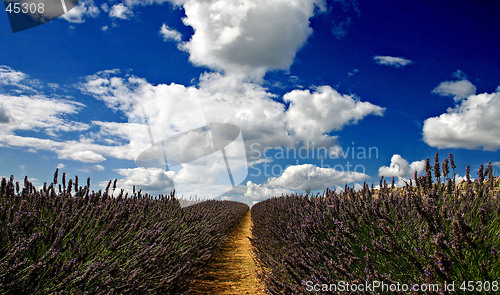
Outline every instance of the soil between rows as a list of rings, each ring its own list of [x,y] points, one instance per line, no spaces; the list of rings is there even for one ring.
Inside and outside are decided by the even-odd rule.
[[[252,246],[250,241],[252,224],[251,212],[249,209],[245,214],[240,223],[231,232],[219,251],[207,266],[205,271],[202,276],[194,281],[191,294],[214,294],[218,295],[251,294],[266,294],[264,291],[264,286],[257,277],[259,268],[254,261],[254,255],[252,251]]]

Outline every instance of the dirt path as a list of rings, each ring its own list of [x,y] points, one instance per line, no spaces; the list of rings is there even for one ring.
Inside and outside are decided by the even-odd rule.
[[[251,237],[251,230],[252,222],[249,210],[244,216],[241,222],[230,234],[220,250],[209,264],[205,272],[202,277],[194,282],[193,294],[233,295],[236,294],[264,294],[264,286],[257,278],[258,267],[254,264],[253,257],[252,246],[248,238]]]

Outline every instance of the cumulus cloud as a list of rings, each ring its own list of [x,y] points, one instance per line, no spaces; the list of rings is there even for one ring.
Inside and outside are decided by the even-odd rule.
[[[84,23],[86,18],[87,17],[96,18],[99,14],[99,8],[95,4],[93,0],[80,0],[77,5],[72,9],[63,15],[62,18],[71,23]]]
[[[161,117],[155,115],[180,115],[173,124],[162,131],[192,129],[190,115],[199,123],[201,117],[205,122],[230,123],[240,126],[248,153],[250,144],[259,143],[259,149],[287,146],[297,146],[307,141],[331,148],[339,148],[334,136],[326,136],[332,131],[341,130],[346,124],[354,124],[368,115],[382,115],[384,109],[351,96],[343,95],[327,86],[315,88],[313,92],[309,90],[287,93],[284,100],[291,105],[286,109],[284,104],[274,100],[277,96],[259,84],[243,80],[239,76],[208,73],[201,76],[199,85],[188,87],[174,83],[154,85],[141,78],[126,74],[122,76],[118,70],[108,70],[86,77],[78,87],[83,92],[103,101],[108,108],[128,116],[134,113],[139,105],[153,101],[158,102],[157,111],[149,119],[153,122]],[[134,155],[128,141],[133,123],[91,121],[91,124],[72,121],[70,117],[81,111],[85,105],[58,97],[48,98],[41,94],[27,95],[2,95],[2,108],[9,117],[6,128],[0,130],[0,142],[10,147],[25,147],[35,150],[44,150],[54,152],[57,158],[95,164],[85,167],[100,171],[98,164],[110,158],[134,160]],[[219,179],[210,179],[228,170],[223,161],[206,164],[209,170],[203,169],[196,163],[189,163],[165,176],[174,183],[181,186],[186,197],[192,195],[204,196],[225,191]],[[136,177],[148,174],[149,183],[143,183],[144,189],[170,188],[170,184],[162,174],[150,167],[145,170],[120,170],[124,188]],[[325,187],[320,183],[327,180],[318,174],[324,174],[339,182],[364,178],[364,174],[344,174],[333,169],[322,168],[305,175],[315,180],[314,187]],[[260,191],[269,193],[286,192],[278,186],[285,185],[291,178],[298,177],[292,169],[262,186],[256,185],[246,193],[250,196]],[[50,137],[42,138],[16,135],[17,130],[43,131]],[[193,108],[180,108],[179,102],[188,100],[200,102],[200,113],[192,114]],[[78,140],[64,140],[59,134],[70,131],[89,132]],[[24,81],[27,76],[9,69],[9,80]],[[187,139],[179,149],[188,151],[193,144]],[[305,119],[306,130],[301,130],[296,118]],[[259,157],[249,157],[254,164],[259,163]],[[341,114],[332,119],[329,113]],[[312,106],[306,104],[307,100],[313,101]],[[154,167],[165,172],[165,167]],[[109,145],[98,144],[94,141],[104,142]]]
[[[332,131],[341,130],[346,124],[354,124],[368,115],[382,115],[384,109],[367,102],[363,102],[354,96],[343,95],[327,86],[316,88],[314,92],[308,90],[287,93],[284,99],[291,105],[285,110],[285,105],[275,100],[276,95],[268,92],[262,85],[242,80],[238,76],[215,73],[207,73],[201,76],[198,87],[188,87],[174,83],[153,85],[142,79],[130,76],[118,77],[118,71],[108,71],[87,77],[86,81],[80,86],[82,90],[105,102],[107,106],[130,116],[139,102],[149,114],[148,119],[150,123],[161,122],[164,115],[172,119],[177,114],[180,118],[168,121],[174,124],[161,129],[162,134],[169,134],[174,131],[188,130],[197,127],[200,121],[235,124],[241,128],[250,161],[254,164],[269,161],[258,159],[259,150],[284,146],[297,146],[307,142],[335,149],[339,147],[335,137],[325,135]],[[182,169],[176,172],[172,177],[176,184],[193,190],[185,190],[185,196],[197,195],[201,196],[211,192],[221,192],[221,187],[205,185],[199,188],[198,183],[207,182],[207,175],[216,176],[227,168],[223,165],[213,164],[206,166],[216,170],[209,172],[197,165],[182,165]],[[98,126],[104,138],[113,133],[118,139],[126,137],[125,123],[101,122],[92,122]],[[319,170],[329,177],[332,185],[332,176],[338,177],[339,182],[361,179],[366,175],[334,173],[330,170]],[[276,193],[277,186],[284,178],[280,178],[265,187],[257,185],[244,194],[252,195],[256,192]],[[200,102],[202,111],[193,113],[194,108],[180,109],[182,102]],[[175,147],[181,151],[189,151],[194,146],[187,141],[177,141]],[[306,130],[300,129],[302,124],[307,126]],[[154,108],[148,102],[155,102]],[[138,132],[144,134],[147,138],[147,132]],[[158,110],[169,110],[162,113]],[[332,113],[339,114],[331,117]],[[248,148],[253,145],[254,149]]]
[[[195,124],[199,121],[237,124],[242,130],[246,141],[253,142],[257,141],[266,146],[276,146],[293,144],[293,141],[286,132],[284,120],[284,105],[272,100],[272,95],[266,92],[262,86],[252,83],[243,82],[235,77],[223,76],[219,74],[206,74],[202,76],[199,88],[193,87],[186,87],[175,83],[167,84],[152,85],[137,77],[116,77],[107,72],[87,77],[87,81],[81,85],[82,90],[100,100],[104,101],[108,107],[130,116],[138,102],[157,101],[162,104],[155,107],[156,109],[175,110],[175,113],[167,112],[162,115],[172,114],[171,121],[185,126],[179,128],[186,129],[189,124],[192,128],[201,127]],[[105,132],[126,135],[122,124],[95,123],[105,127]],[[193,113],[192,108],[180,109],[183,100],[189,100],[201,104],[204,113]],[[174,119],[176,113],[179,118]],[[153,121],[157,118],[149,118]]]
[[[234,187],[229,178],[227,167],[221,153],[217,152],[215,153],[188,163],[184,163],[179,166],[171,168],[176,172],[173,178],[177,194],[185,198],[197,196],[199,198],[214,198],[234,189]],[[246,158],[241,158],[229,157],[228,162],[229,166],[232,171],[232,176],[234,181],[234,185],[238,185],[243,182],[247,175],[246,166]],[[240,168],[239,174],[237,168]],[[242,172],[241,168],[246,170]]]
[[[80,90],[87,94],[91,95],[95,98],[104,102],[108,108],[126,113],[130,112],[134,105],[138,104],[138,98],[141,94],[142,89],[149,84],[143,79],[132,76],[127,76],[123,78],[115,76],[121,72],[119,70],[113,69],[99,72],[93,75],[86,77],[86,82],[82,83],[78,86]]]
[[[279,177],[270,177],[265,184],[271,187],[276,187],[303,190],[307,189],[318,190],[322,190],[329,187],[343,185],[359,181],[363,181],[369,178],[368,174],[352,171],[340,171],[333,168],[324,168],[309,164],[305,164],[301,165],[295,165],[287,167]]]
[[[0,124],[10,123],[10,117],[5,107],[1,104],[0,105]]]
[[[297,52],[305,43],[312,31],[309,25],[309,20],[318,10],[323,12],[326,8],[325,0],[293,0],[289,1],[277,0],[211,0],[207,1],[197,0],[126,0],[110,7],[102,4],[101,9],[109,14],[110,18],[126,20],[132,18],[134,7],[165,3],[170,2],[184,9],[186,16],[183,20],[184,24],[193,28],[194,33],[188,42],[182,43],[179,47],[188,52],[192,63],[196,65],[209,67],[214,70],[240,75],[260,81],[269,69],[288,70],[292,63]],[[85,14],[94,18],[99,12],[99,8],[91,0],[81,3],[66,16],[67,21],[83,22]],[[181,34],[163,24],[160,33],[165,40],[181,41]],[[348,24],[341,23],[338,30],[340,35]]]
[[[279,177],[270,177],[266,182],[259,184],[249,181],[244,185],[239,186],[234,192],[242,194],[242,197],[232,196],[231,198],[251,205],[257,202],[268,198],[291,194],[299,190],[302,191],[309,189],[314,190],[323,190],[337,185],[342,191],[344,185],[354,183],[354,187],[361,188],[358,181],[364,181],[370,177],[366,174],[352,171],[340,171],[333,168],[323,168],[310,164],[304,164],[302,165],[296,165],[287,167]]]
[[[390,66],[398,68],[403,67],[409,65],[413,63],[413,61],[402,57],[382,56],[374,56],[373,58],[376,63],[380,65],[383,65]]]
[[[190,60],[193,64],[203,66],[222,71],[247,75],[255,79],[261,79],[269,69],[282,69],[287,70],[293,62],[296,53],[304,44],[312,31],[309,25],[309,18],[313,16],[317,5],[324,1],[304,0],[293,0],[289,1],[247,0],[234,1],[230,0],[208,1],[186,0],[181,2],[187,17],[183,19],[184,23],[194,29],[194,33],[189,42],[185,43],[182,48],[190,53]]]
[[[133,12],[130,8],[126,6],[122,3],[120,3],[112,6],[109,12],[109,16],[112,18],[123,19],[121,20],[126,20],[133,16]]]
[[[182,35],[177,31],[169,27],[164,23],[163,23],[161,28],[160,29],[160,34],[163,38],[165,42],[166,41],[172,40],[176,42],[180,42],[182,39]]]
[[[452,96],[455,101],[459,101],[463,99],[472,95],[476,94],[476,88],[470,81],[463,79],[465,80],[453,81],[445,81],[440,83],[436,88],[432,90],[432,92],[441,96]]]
[[[423,171],[425,167],[425,160],[415,161],[410,164],[408,161],[398,154],[394,154],[391,159],[391,162],[389,166],[383,166],[379,168],[378,175],[386,177],[396,177],[406,179],[413,178],[415,170],[418,174]]]
[[[211,122],[218,122],[231,123],[235,124],[241,128],[247,146],[253,143],[258,143],[260,148],[271,147],[278,147],[284,145],[293,145],[295,141],[286,130],[285,113],[284,105],[273,100],[274,95],[268,92],[260,85],[253,83],[243,82],[233,76],[223,76],[219,74],[206,74],[201,78],[200,85],[200,95],[204,112],[207,120]]]
[[[117,180],[117,188],[123,189],[127,192],[132,193],[134,185],[136,186],[136,190],[143,190],[143,191],[153,195],[168,194],[174,190],[173,179],[174,172],[158,168],[149,168],[137,167],[139,168],[117,169],[114,171],[125,177]],[[108,182],[102,182],[99,186],[105,187]]]
[[[270,187],[264,184],[258,184],[251,182],[253,181],[248,181],[244,187],[243,198],[241,201],[248,203],[251,201],[255,201],[255,202],[263,200],[268,198],[291,194],[294,192],[291,190],[286,188],[282,188]]]
[[[295,90],[284,95],[284,101],[290,103],[289,108],[286,113],[286,123],[291,132],[300,139],[313,143],[319,143],[326,140],[331,140],[331,136],[326,134],[333,130],[340,130],[345,126],[351,124],[355,124],[366,116],[371,115],[382,116],[385,109],[367,102],[363,102],[353,95],[343,95],[328,86],[320,86],[312,93],[308,90]]]
[[[110,145],[123,145],[129,142],[130,134],[134,127],[127,123],[122,122],[96,121],[92,121],[92,126],[98,129],[98,132],[89,132],[89,137],[96,141],[108,143],[106,144]]]
[[[106,71],[87,77],[86,82],[79,86],[84,92],[92,95],[97,99],[104,101],[108,107],[128,115],[132,114],[134,108],[139,102],[154,101],[162,102],[154,109],[176,110],[175,114],[180,116],[175,123],[189,123],[192,116],[197,123],[204,118],[206,122],[233,123],[240,127],[247,144],[258,143],[262,149],[269,147],[292,146],[307,142],[311,145],[333,148],[338,147],[335,136],[325,135],[332,131],[341,130],[345,125],[354,124],[368,115],[382,116],[384,109],[367,102],[363,102],[354,96],[343,95],[328,86],[318,87],[312,94],[309,90],[295,91],[285,94],[284,99],[290,106],[287,111],[283,104],[274,100],[275,95],[266,91],[264,87],[258,84],[244,81],[235,76],[227,76],[215,73],[201,75],[199,87],[186,87],[175,83],[152,85],[143,79],[132,76],[117,77],[117,71]],[[193,114],[193,108],[179,109],[181,100],[201,103],[202,113]],[[105,124],[97,123],[108,133],[124,134],[121,124]],[[154,116],[149,119],[155,121]]]
[[[449,108],[446,113],[436,117],[429,118],[424,121],[423,134],[424,141],[431,146],[441,148],[457,148],[476,149],[480,148],[490,151],[497,151],[500,147],[500,120],[497,119],[500,112],[500,91],[494,93],[487,93],[472,95],[462,100],[453,108]]]

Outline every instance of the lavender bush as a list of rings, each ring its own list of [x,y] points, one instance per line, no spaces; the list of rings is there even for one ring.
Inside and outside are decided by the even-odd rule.
[[[264,275],[267,291],[272,294],[306,294],[306,281],[325,285],[343,280],[354,283],[370,282],[375,280],[390,283],[435,283],[471,281],[500,281],[500,203],[498,198],[499,178],[493,178],[491,164],[484,170],[482,165],[473,183],[468,171],[464,181],[458,185],[454,180],[455,166],[452,156],[440,165],[437,155],[433,168],[427,160],[425,176],[415,176],[416,183],[411,182],[402,189],[389,186],[381,179],[381,188],[377,191],[365,184],[360,192],[347,187],[341,194],[327,190],[323,196],[293,195],[265,200],[252,207],[254,244],[258,262],[267,270]],[[449,164],[454,172],[451,176]],[[439,293],[447,293],[442,288]]]
[[[22,186],[13,180],[2,179],[0,187],[0,294],[181,294],[189,291],[189,281],[196,276],[216,251],[230,229],[237,224],[249,207],[245,204],[227,201],[207,201],[182,209],[173,194],[156,198],[136,191],[130,196],[116,191],[116,182],[110,182],[105,192],[90,192],[90,178],[84,187],[79,186],[78,179],[66,181],[66,174],[62,178],[62,183],[58,184],[57,170],[53,183],[38,190],[26,178]]]

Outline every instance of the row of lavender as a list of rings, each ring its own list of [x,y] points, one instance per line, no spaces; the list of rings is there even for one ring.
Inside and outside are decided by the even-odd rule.
[[[237,224],[249,207],[245,204],[227,201],[207,201],[182,209],[173,195],[154,197],[136,192],[131,196],[123,195],[123,190],[113,197],[116,186],[111,187],[111,182],[104,192],[90,192],[90,179],[84,187],[79,186],[78,179],[66,181],[64,174],[62,183],[57,185],[57,171],[53,183],[38,190],[26,178],[23,185],[11,180],[2,179],[0,190],[0,294],[127,294],[180,294],[188,291],[190,279],[197,275],[216,251],[228,231]]]
[[[324,287],[328,284],[336,284],[340,281],[363,284],[383,281],[388,286],[400,284],[439,284],[440,292],[447,293],[442,284],[467,282],[466,288],[498,290],[500,275],[500,202],[498,198],[500,179],[493,177],[491,164],[485,169],[481,166],[476,180],[471,181],[468,166],[465,181],[457,185],[450,175],[449,163],[455,171],[452,155],[440,165],[437,155],[434,167],[427,162],[425,176],[416,176],[417,181],[399,189],[381,182],[381,190],[374,190],[366,185],[361,191],[356,192],[346,187],[343,193],[327,191],[324,196],[293,195],[265,200],[252,207],[254,245],[258,262],[267,270],[264,277],[267,289],[271,294],[299,294]],[[457,285],[455,291],[465,286]]]

